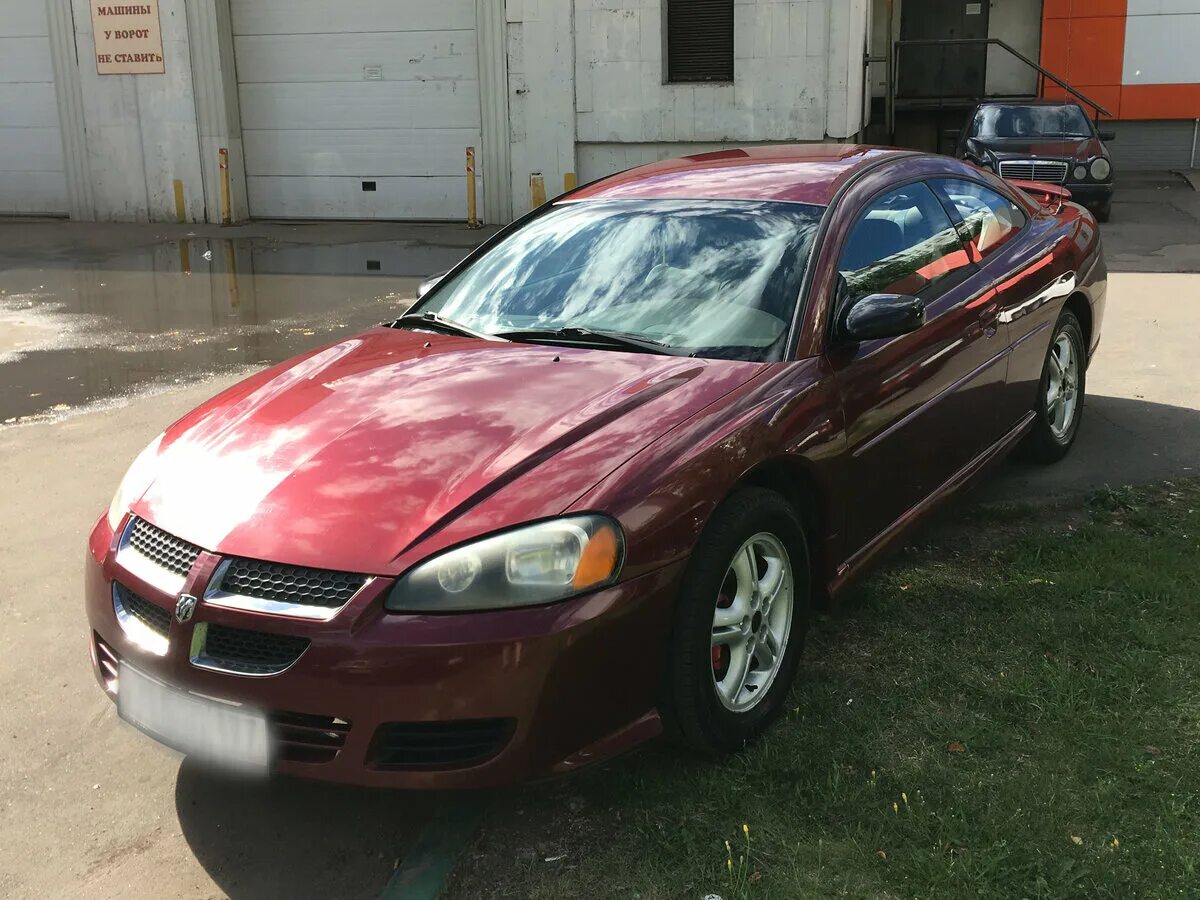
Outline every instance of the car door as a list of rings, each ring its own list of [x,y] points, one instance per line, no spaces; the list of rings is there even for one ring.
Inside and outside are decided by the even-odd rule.
[[[1024,209],[1011,198],[980,182],[963,178],[937,178],[929,182],[946,206],[960,218],[960,234],[978,269],[965,285],[972,295],[970,303],[996,312],[998,335],[1010,349],[1007,389],[994,400],[996,440],[1017,426],[1031,408],[1032,390],[1023,391],[1013,388],[1011,346],[1023,342],[1030,330],[1021,316],[1013,323],[1013,310],[1019,310],[1053,278],[1048,265],[1053,261],[1047,256],[1031,258],[1028,230],[1029,219]]]
[[[976,303],[969,283],[978,270],[950,213],[925,182],[915,182],[881,192],[867,202],[846,234],[837,267],[844,286],[834,298],[827,358],[836,376],[842,400],[846,434],[845,477],[850,503],[846,521],[847,557],[864,548],[979,455],[993,440],[997,427],[993,406],[1005,386],[1005,341],[996,330],[996,306]],[[926,303],[926,323],[910,335],[859,342],[839,338],[836,325],[853,303],[875,292],[917,296]]]

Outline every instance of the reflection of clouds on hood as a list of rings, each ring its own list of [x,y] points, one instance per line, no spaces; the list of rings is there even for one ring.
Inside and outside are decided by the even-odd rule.
[[[598,201],[556,207],[500,244],[433,297],[427,308],[482,330],[580,325],[624,331],[691,347],[734,345],[768,346],[785,327],[795,303],[820,209],[802,204],[752,201]],[[730,324],[741,323],[742,331],[730,331]]]

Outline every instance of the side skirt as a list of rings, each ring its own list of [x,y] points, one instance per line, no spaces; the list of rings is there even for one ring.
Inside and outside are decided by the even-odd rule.
[[[1035,413],[1031,411],[1023,417],[1020,423],[997,442],[977,456],[924,499],[907,511],[838,568],[837,574],[829,586],[830,595],[834,597],[851,581],[860,574],[864,568],[872,559],[905,533],[935,507],[969,483],[992,464],[1005,456],[1028,432],[1035,418]]]

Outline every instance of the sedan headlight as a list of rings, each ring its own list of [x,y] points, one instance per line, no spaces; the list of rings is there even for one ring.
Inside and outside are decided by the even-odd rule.
[[[618,524],[604,516],[588,515],[552,520],[505,532],[453,549],[415,567],[399,580],[384,603],[388,610],[400,612],[451,612],[476,611],[538,605],[562,600],[614,582],[624,557],[624,539]]]
[[[1109,178],[1112,170],[1111,165],[1107,159],[1100,157],[1091,162],[1090,171],[1093,178],[1098,181],[1103,181]]]
[[[115,531],[132,504],[147,490],[153,478],[153,468],[163,436],[161,434],[139,453],[123,478],[113,498],[108,511],[107,519],[111,529]]]
[[[1075,181],[1079,182],[1086,181],[1088,174],[1088,168],[1084,165],[1080,164],[1075,166],[1073,170],[1073,177]]]

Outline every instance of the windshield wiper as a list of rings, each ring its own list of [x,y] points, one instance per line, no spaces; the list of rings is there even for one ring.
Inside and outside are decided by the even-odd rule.
[[[392,323],[392,327],[402,327],[406,325],[418,326],[440,330],[447,333],[490,341],[507,341],[508,338],[475,330],[463,324],[442,316],[435,312],[411,313],[403,315]]]
[[[555,329],[534,329],[506,332],[501,333],[501,337],[509,340],[554,343],[562,343],[568,345],[591,344],[654,354],[688,356],[689,352],[655,340],[619,332],[574,326]]]

